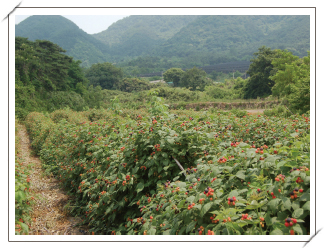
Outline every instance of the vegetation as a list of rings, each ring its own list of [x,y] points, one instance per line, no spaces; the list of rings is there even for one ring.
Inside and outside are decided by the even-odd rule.
[[[231,113],[217,114],[192,111],[169,113],[161,98],[150,92],[151,100],[147,104],[147,110],[124,110],[121,114],[115,110],[103,111],[89,122],[89,112],[83,112],[76,120],[76,112],[68,111],[47,130],[47,126],[39,126],[39,122],[49,125],[50,119],[38,113],[30,113],[27,118],[27,127],[46,169],[59,178],[75,200],[69,211],[83,218],[83,223],[89,225],[94,234],[152,235],[157,234],[187,234],[194,235],[209,234],[234,235],[245,234],[256,235],[291,234],[306,235],[310,229],[309,219],[310,211],[309,117],[305,115],[296,115],[286,118],[249,115],[237,116]]]
[[[28,234],[29,230],[29,225],[31,221],[30,215],[31,209],[32,211],[31,205],[32,206],[34,202],[34,198],[30,192],[30,166],[23,163],[21,159],[21,155],[22,151],[20,147],[21,138],[18,133],[19,127],[18,129],[19,124],[17,119],[15,119],[15,234],[20,235],[24,234]]]
[[[210,75],[195,66],[185,71],[177,67],[170,68],[162,74],[165,81],[172,81],[174,85],[150,83],[147,79],[132,77],[121,68],[110,62],[96,62],[87,69],[81,69],[81,61],[75,61],[58,45],[46,40],[30,41],[26,38],[16,37],[15,105],[17,119],[24,122],[29,133],[33,150],[41,159],[45,170],[55,176],[74,199],[68,211],[75,216],[80,216],[94,234],[147,235],[214,235],[307,235],[310,230],[310,75],[310,55],[300,58],[287,50],[271,49],[262,45],[251,61],[247,79],[242,79],[239,72],[232,73],[222,82],[213,82],[225,76],[214,71]],[[30,208],[33,198],[29,193],[28,166],[22,165],[17,152],[15,181],[16,234],[27,234]],[[268,109],[263,114],[254,115],[238,108],[251,103],[259,104]],[[281,103],[273,109],[267,108],[276,101]],[[198,23],[205,20],[197,17]]]
[[[71,21],[62,16],[52,15],[37,15],[29,17],[15,26],[15,35],[19,37],[23,37],[27,38],[31,41],[42,40],[47,40],[57,44],[66,51],[67,55],[81,61],[81,65],[85,67],[89,67],[94,63],[107,61],[108,57],[108,50],[107,46],[82,30],[75,24]]]
[[[48,40],[57,44],[64,49],[69,56],[82,61],[81,65],[87,68],[96,63],[111,62],[124,69],[126,75],[135,76],[142,73],[159,72],[174,68],[190,69],[194,67],[198,67],[236,61],[247,61],[251,59],[255,49],[265,45],[273,49],[287,49],[295,55],[301,57],[306,56],[309,49],[310,16],[280,16],[276,15],[270,16],[214,16],[202,15],[204,16],[184,15],[180,16],[160,15],[155,16],[145,15],[143,16],[130,16],[116,22],[104,31],[94,35],[87,34],[70,21],[61,16],[31,16],[16,26],[16,36],[28,37],[31,41],[40,40]]]

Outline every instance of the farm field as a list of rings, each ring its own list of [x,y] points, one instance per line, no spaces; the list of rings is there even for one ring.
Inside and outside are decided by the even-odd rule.
[[[88,226],[93,234],[140,235],[269,235],[308,235],[310,230],[310,123],[309,114],[293,115],[287,118],[266,115],[258,113],[241,113],[182,110],[167,110],[160,97],[153,96],[153,101],[145,109],[129,110],[91,110],[78,112],[67,109],[59,110],[47,115],[33,111],[26,117],[25,124],[30,136],[35,153],[40,156],[45,172],[51,173],[59,179],[62,185],[74,199],[68,212],[83,219],[82,225]]]

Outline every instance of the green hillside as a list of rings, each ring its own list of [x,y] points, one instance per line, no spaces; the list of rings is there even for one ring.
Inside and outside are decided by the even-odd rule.
[[[164,56],[190,57],[191,55],[196,54],[198,58],[204,58],[201,63],[206,65],[233,60],[246,60],[251,58],[256,49],[263,45],[276,49],[287,49],[292,51],[295,55],[302,56],[306,56],[309,49],[309,37],[310,21],[308,16],[201,16],[190,23],[171,38],[161,45],[155,52],[149,54]]]
[[[75,24],[71,21],[61,16],[55,15],[50,15],[44,16],[38,15],[36,16],[32,16],[23,21],[16,26],[15,34],[16,36],[25,37],[32,41],[39,40],[48,40],[57,44],[65,50],[67,55],[71,56],[76,60],[82,60],[82,66],[88,67],[95,63],[108,61],[108,47],[104,44],[82,30]]]
[[[57,44],[66,50],[66,54],[77,60],[81,60],[84,67],[89,67],[95,63],[108,61],[123,69],[126,74],[135,75],[152,72],[159,72],[164,71],[172,67],[185,68],[199,67],[237,61],[249,61],[258,48],[264,46],[274,49],[288,50],[300,57],[306,56],[310,46],[310,16],[251,16],[247,15],[217,16],[202,16],[142,15],[126,17],[114,23],[104,31],[90,36],[71,21],[61,16],[31,16],[16,26],[16,36],[26,37],[33,41],[37,39],[50,41]]]
[[[171,38],[184,27],[197,18],[197,16],[176,16],[170,15],[166,16],[160,15],[155,16],[147,15],[144,16],[134,15],[122,19],[113,24],[106,30],[94,35],[93,36],[104,43],[111,46],[111,55],[115,56],[116,60],[120,58],[144,55],[158,47],[162,43]]]

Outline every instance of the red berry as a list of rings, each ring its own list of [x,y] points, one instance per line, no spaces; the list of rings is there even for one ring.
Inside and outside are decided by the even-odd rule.
[[[285,222],[285,226],[288,227],[290,224],[287,222]]]
[[[290,230],[290,235],[294,235],[294,230]]]
[[[299,189],[299,192],[302,193],[303,191],[303,189]]]

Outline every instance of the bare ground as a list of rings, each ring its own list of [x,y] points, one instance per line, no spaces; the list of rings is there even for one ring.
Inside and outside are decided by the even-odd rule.
[[[252,110],[245,110],[249,113],[254,114],[259,114],[257,113],[262,114],[263,114],[263,113],[265,109],[256,109]]]
[[[31,187],[30,188],[31,192],[34,196],[35,202],[31,216],[32,220],[29,235],[76,235],[89,234],[86,227],[75,227],[77,223],[81,222],[80,218],[69,216],[64,207],[68,202],[71,199],[60,185],[59,181],[52,176],[47,176],[41,166],[41,162],[39,158],[31,154],[32,150],[31,151],[30,141],[26,129],[23,125],[19,125],[20,146],[19,146],[20,156],[24,165],[31,165],[30,178]]]

